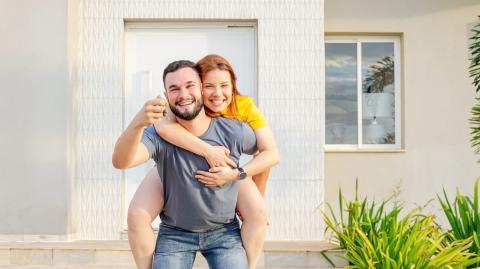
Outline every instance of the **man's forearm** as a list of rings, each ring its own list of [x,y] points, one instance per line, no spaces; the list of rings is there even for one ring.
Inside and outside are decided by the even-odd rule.
[[[144,127],[140,125],[136,124],[132,122],[117,140],[112,158],[112,162],[114,167],[118,169],[123,169],[128,168],[134,166],[135,159],[141,140],[143,133]]]

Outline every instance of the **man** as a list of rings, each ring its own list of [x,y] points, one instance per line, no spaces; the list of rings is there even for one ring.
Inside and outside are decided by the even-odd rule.
[[[152,124],[162,117],[165,108],[158,98],[147,102],[118,140],[113,157],[114,167],[133,167],[151,158],[156,161],[159,174],[163,180],[164,196],[164,208],[161,214],[162,223],[159,232],[153,266],[155,268],[192,268],[196,252],[200,251],[206,258],[211,268],[248,268],[246,255],[241,242],[239,225],[235,217],[235,208],[239,186],[237,181],[227,182],[223,187],[207,188],[194,177],[198,170],[206,171],[210,168],[204,158],[169,143],[158,136]],[[180,125],[193,134],[213,145],[224,146],[230,150],[230,157],[237,163],[242,152],[253,154],[256,148],[255,136],[252,130],[242,122],[223,118],[211,118],[206,115],[203,106],[200,78],[193,62],[185,61],[177,61],[168,65],[164,72],[163,79],[170,108]],[[224,167],[225,173],[231,173],[233,178],[240,178],[240,170]]]

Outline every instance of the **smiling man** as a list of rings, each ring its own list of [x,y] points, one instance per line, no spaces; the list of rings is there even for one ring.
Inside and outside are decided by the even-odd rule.
[[[238,181],[231,181],[221,187],[211,188],[206,187],[195,178],[196,171],[209,171],[209,165],[204,158],[167,142],[158,136],[152,124],[162,117],[165,108],[159,98],[145,102],[146,103],[117,141],[113,156],[113,165],[118,168],[134,167],[153,157],[157,165],[158,172],[162,180],[165,204],[160,216],[162,221],[159,231],[154,258],[153,268],[192,268],[196,252],[200,251],[208,261],[210,268],[218,269],[223,268],[227,269],[248,268],[247,258],[241,241],[239,224],[235,216],[235,210],[239,186]],[[192,61],[177,61],[168,65],[164,72],[163,79],[170,108],[179,124],[191,133],[212,145],[223,146],[230,150],[230,156],[237,164],[242,153],[253,154],[256,149],[256,142],[254,133],[245,123],[220,117],[212,118],[206,115],[203,107],[200,77]]]

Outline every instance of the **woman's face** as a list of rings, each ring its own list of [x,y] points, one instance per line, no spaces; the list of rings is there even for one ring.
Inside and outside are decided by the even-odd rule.
[[[223,70],[215,69],[206,73],[203,79],[203,97],[204,105],[214,112],[222,112],[230,104],[232,100],[232,96],[233,92],[231,78],[229,72]]]

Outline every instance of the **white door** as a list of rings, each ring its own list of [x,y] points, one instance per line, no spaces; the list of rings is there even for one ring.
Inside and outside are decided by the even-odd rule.
[[[256,44],[256,28],[253,24],[237,23],[233,24],[203,23],[132,23],[126,25],[125,34],[125,83],[124,126],[126,127],[147,99],[153,98],[164,91],[162,76],[164,68],[171,62],[178,60],[190,60],[195,62],[207,54],[218,54],[228,59],[233,66],[237,76],[238,88],[243,95],[248,95],[256,99],[257,95]],[[141,166],[126,170],[124,174],[125,178],[125,201],[124,228],[127,228],[126,215],[127,209],[135,191],[147,172],[154,166],[152,161]],[[153,226],[158,227],[158,217]]]

